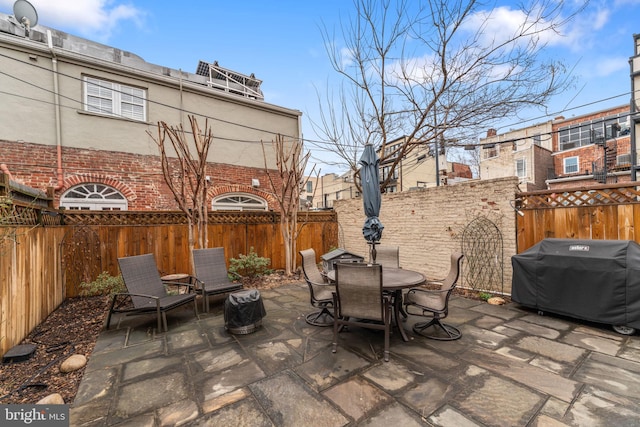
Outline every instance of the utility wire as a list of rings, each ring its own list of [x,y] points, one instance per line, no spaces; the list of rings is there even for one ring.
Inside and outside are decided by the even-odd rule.
[[[278,133],[273,131],[246,125],[180,108],[173,105],[164,103],[147,98],[147,102],[157,105],[189,114],[194,114],[205,118],[243,128],[268,133],[274,135],[278,135]],[[593,101],[560,111],[524,120],[508,125],[500,126],[509,128],[533,121],[560,115],[570,111],[583,108],[625,96],[629,96],[632,92],[628,92]],[[0,56],[27,65],[37,68],[50,73],[56,73],[61,76],[84,83],[84,79],[56,71],[39,65],[2,54]],[[303,138],[303,142],[309,143],[318,150],[330,152],[335,152],[335,142],[318,140]],[[12,75],[8,73],[0,71],[1,74],[49,93],[53,93],[53,91]],[[1,93],[47,104],[53,104],[53,102],[37,99],[18,94],[0,91]],[[214,139],[253,143],[267,143],[270,141],[254,140],[240,140],[233,138],[218,137],[214,135]],[[74,98],[59,94],[63,98],[78,104],[81,108],[84,102]],[[523,137],[500,141],[494,143],[504,143],[520,141],[531,137]],[[478,143],[476,144],[448,144],[454,147],[459,146],[476,147],[482,145]],[[279,134],[284,137],[296,141],[301,140],[296,136]],[[61,107],[74,109],[74,107],[61,105]],[[118,115],[109,112],[109,115],[118,117]],[[556,132],[540,134],[543,135],[550,135]],[[110,89],[114,92],[122,92],[115,89]],[[185,129],[185,133],[190,134],[191,132]]]

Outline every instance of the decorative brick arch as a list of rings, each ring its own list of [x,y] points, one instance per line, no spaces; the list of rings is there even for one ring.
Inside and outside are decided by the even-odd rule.
[[[62,195],[71,188],[80,184],[98,183],[107,185],[119,191],[129,201],[134,201],[137,197],[133,190],[125,184],[109,176],[98,174],[87,174],[83,175],[76,175],[69,177],[64,180],[64,185],[61,191]]]
[[[267,208],[270,210],[279,210],[277,201],[273,194],[255,188],[251,186],[239,184],[224,184],[226,185],[214,186],[208,190],[209,204],[213,198],[229,193],[244,193],[254,195],[267,201]]]

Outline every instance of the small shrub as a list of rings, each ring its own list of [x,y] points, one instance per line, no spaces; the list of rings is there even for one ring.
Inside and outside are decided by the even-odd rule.
[[[231,258],[230,261],[229,271],[244,277],[257,277],[265,274],[269,274],[273,271],[268,268],[270,264],[270,258],[260,257],[254,252],[254,248],[252,246],[248,255],[239,254],[239,258]]]
[[[479,294],[478,295],[481,300],[486,301],[491,298],[492,298],[493,295],[489,293],[485,292],[479,292]]]
[[[80,296],[87,296],[110,295],[121,292],[126,292],[126,288],[121,276],[111,276],[108,272],[104,271],[98,275],[98,276],[93,282],[83,282],[79,285],[81,289]]]

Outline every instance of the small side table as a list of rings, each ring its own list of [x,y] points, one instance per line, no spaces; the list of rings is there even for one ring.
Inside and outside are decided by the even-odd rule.
[[[182,283],[186,284],[190,284],[191,276],[185,273],[173,273],[175,274],[170,274],[162,276],[161,275],[161,279],[165,285],[170,287],[170,289],[177,285],[179,294],[184,291],[178,284]]]
[[[176,273],[174,274],[169,274],[161,277],[162,282],[163,281],[167,281],[176,282],[184,280],[189,278],[189,274],[183,273]]]

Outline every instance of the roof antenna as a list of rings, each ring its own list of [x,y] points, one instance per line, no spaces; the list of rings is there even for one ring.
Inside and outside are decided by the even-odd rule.
[[[18,22],[24,27],[25,31],[25,37],[29,36],[31,28],[37,25],[38,21],[38,16],[37,12],[33,6],[28,1],[24,0],[17,0],[14,4],[13,9],[14,15]]]

